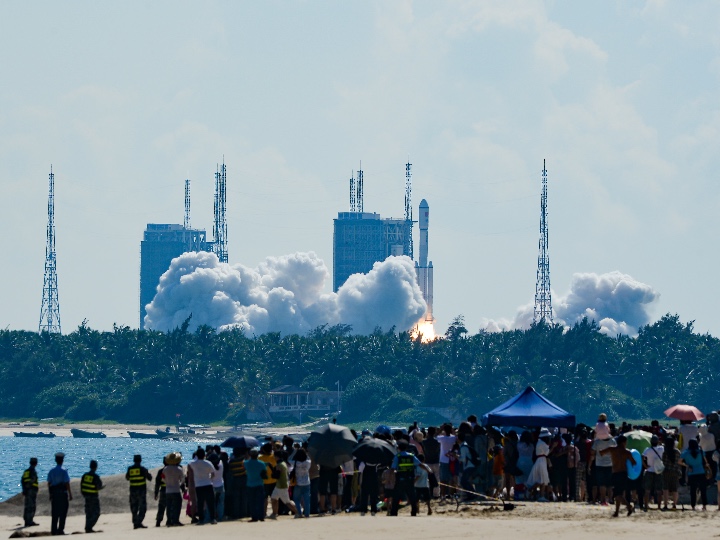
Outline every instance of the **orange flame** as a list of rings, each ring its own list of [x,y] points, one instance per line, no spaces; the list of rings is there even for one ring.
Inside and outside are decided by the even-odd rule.
[[[425,343],[433,341],[438,338],[435,332],[434,325],[432,321],[426,321],[425,319],[421,319],[417,324],[412,333],[413,340],[420,337],[422,342]]]

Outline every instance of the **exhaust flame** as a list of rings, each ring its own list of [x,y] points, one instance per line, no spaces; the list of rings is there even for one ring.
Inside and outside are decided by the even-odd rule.
[[[428,321],[422,318],[417,324],[413,330],[412,335],[413,339],[421,338],[421,342],[425,343],[433,341],[438,338],[435,332],[434,325],[432,321]]]

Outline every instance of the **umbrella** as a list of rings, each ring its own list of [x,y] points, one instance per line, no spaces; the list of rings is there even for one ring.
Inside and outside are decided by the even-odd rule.
[[[365,438],[355,448],[351,453],[359,460],[368,463],[385,465],[389,465],[398,451],[391,444],[381,439]]]
[[[222,443],[220,447],[230,448],[234,448],[249,449],[254,447],[259,446],[259,441],[255,437],[249,436],[232,436]]]
[[[391,428],[386,425],[378,425],[375,431],[377,433],[383,435],[391,435]]]
[[[642,454],[643,451],[651,446],[651,439],[654,434],[641,430],[634,430],[636,431],[631,431],[624,434],[627,439],[627,448],[638,450]]]
[[[333,468],[353,459],[352,452],[357,443],[355,438],[350,430],[346,427],[334,424],[329,424],[311,433],[308,439],[308,450],[312,459],[318,464]]]
[[[693,421],[697,421],[705,417],[705,416],[700,410],[693,406],[684,404],[678,404],[664,411],[666,416],[680,420]]]

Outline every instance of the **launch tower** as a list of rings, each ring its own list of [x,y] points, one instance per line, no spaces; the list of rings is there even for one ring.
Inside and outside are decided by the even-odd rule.
[[[227,232],[226,209],[226,168],[223,157],[222,166],[216,171],[215,178],[214,218],[213,233],[214,238],[213,251],[217,256],[220,262],[228,263]]]
[[[548,213],[547,204],[547,173],[545,165],[545,160],[543,160],[542,181],[541,208],[540,229],[538,263],[537,267],[535,300],[533,322],[536,323],[544,320],[546,323],[553,324],[553,319],[551,299],[550,276],[550,267],[548,249],[548,228],[547,217]]]

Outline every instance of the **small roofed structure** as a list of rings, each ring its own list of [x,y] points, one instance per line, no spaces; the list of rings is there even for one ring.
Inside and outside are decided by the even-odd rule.
[[[269,413],[274,414],[282,413],[297,414],[303,412],[328,413],[339,411],[339,400],[342,394],[335,391],[311,391],[303,390],[296,386],[290,385],[284,385],[270,390],[267,395],[267,409]]]
[[[560,427],[573,428],[576,423],[575,415],[569,413],[556,405],[534,390],[533,386],[528,386],[525,390],[491,411],[482,416],[482,425],[501,426],[530,427]]]

